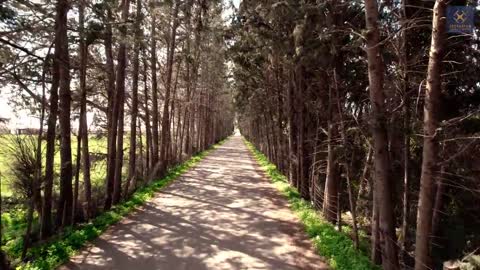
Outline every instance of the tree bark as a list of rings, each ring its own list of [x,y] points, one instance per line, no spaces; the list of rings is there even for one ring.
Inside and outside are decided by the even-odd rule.
[[[430,250],[433,208],[433,194],[434,184],[438,167],[438,138],[437,134],[439,125],[440,99],[441,93],[441,73],[444,47],[445,43],[446,27],[445,16],[447,4],[447,0],[436,0],[433,12],[432,33],[425,98],[424,111],[424,139],[422,159],[422,169],[420,183],[420,190],[417,217],[417,225],[415,251],[415,270],[423,270],[430,269],[431,261],[430,254]]]
[[[125,87],[127,60],[127,28],[126,24],[122,24],[119,28],[120,34],[120,44],[118,52],[116,79],[116,93],[117,97],[116,104],[118,107],[118,124],[117,145],[116,147],[117,151],[115,160],[114,187],[112,200],[113,204],[119,203],[121,198],[122,180],[123,154],[124,119]],[[127,22],[129,15],[130,0],[122,0],[122,15],[121,17],[123,22]]]
[[[277,129],[277,146],[279,153],[278,152],[279,162],[279,170],[283,172],[285,172],[285,162],[284,147],[283,143],[284,141],[283,136],[284,138],[283,131],[283,103],[282,90],[279,81],[278,74],[276,74],[277,90],[277,113],[278,119],[276,127]]]
[[[167,159],[168,149],[170,146],[170,113],[169,109],[172,84],[172,79],[174,59],[175,52],[176,38],[176,34],[179,22],[177,16],[178,18],[179,3],[176,1],[174,1],[172,9],[172,22],[167,59],[165,90],[165,97],[162,118],[161,142],[160,151],[159,168],[157,173],[162,174],[166,172],[168,160]]]
[[[444,177],[443,172],[444,174],[444,166],[441,166],[440,173],[440,177],[438,177],[438,179],[436,183],[436,187],[435,194],[434,205],[432,219],[432,238],[435,239],[438,233],[439,229],[440,216],[442,212],[442,208],[444,204],[444,199],[445,187],[443,177]]]
[[[316,209],[323,209],[323,191],[322,186],[319,175],[320,166],[317,164],[320,157],[319,152],[320,140],[319,136],[320,132],[320,116],[321,115],[317,114],[317,123],[315,129],[315,135],[313,153],[313,157],[311,173],[311,181],[310,179],[311,186],[310,190],[312,201],[313,207]]]
[[[136,177],[136,148],[137,136],[136,132],[137,128],[138,100],[139,65],[140,50],[141,38],[141,31],[140,27],[142,18],[142,4],[141,0],[137,0],[136,4],[135,33],[134,54],[133,59],[132,90],[131,105],[132,103],[131,114],[130,137],[129,160],[129,164],[128,175],[126,184],[125,189],[125,193],[124,197],[128,197],[129,187],[132,179]]]
[[[408,20],[406,11],[407,5],[407,0],[402,0],[401,5],[401,24],[403,29],[401,34],[400,45],[401,50],[400,54],[400,63],[402,71],[402,80],[404,96],[404,119],[403,124],[404,128],[403,165],[403,201],[402,218],[400,246],[402,252],[401,257],[404,262],[406,257],[408,256],[406,246],[408,236],[409,218],[410,212],[409,210],[410,206],[409,197],[410,175],[410,136],[411,132],[410,115],[410,104],[409,85],[408,62],[408,52],[407,25],[408,27],[407,20]]]
[[[365,161],[364,166],[360,180],[360,185],[358,189],[356,209],[357,214],[363,209],[365,209],[364,214],[366,216],[372,215],[367,212],[369,207],[368,205],[368,201],[373,201],[372,194],[373,190],[373,186],[370,175],[371,175],[370,171],[370,167],[372,162],[372,157],[373,153],[371,144],[368,148]]]
[[[152,90],[152,150],[151,157],[152,169],[153,171],[158,166],[159,156],[159,115],[158,98],[157,75],[157,68],[156,63],[157,59],[156,54],[156,18],[155,11],[153,8],[152,13],[152,17],[151,26],[152,30],[151,56]],[[157,176],[152,170],[150,179]]]
[[[107,21],[106,24],[106,32],[104,45],[106,53],[106,65],[108,81],[107,83],[108,99],[107,124],[108,131],[107,162],[106,190],[104,207],[105,211],[111,208],[114,185],[114,171],[116,151],[117,124],[116,111],[118,106],[116,106],[115,77],[112,44],[112,12],[109,6],[106,12]]]
[[[86,44],[84,29],[84,14],[85,4],[84,0],[81,0],[79,9],[80,33],[80,88],[81,92],[79,128],[79,140],[78,147],[82,149],[77,149],[77,173],[75,182],[74,203],[73,211],[77,210],[78,206],[78,180],[80,168],[82,166],[83,173],[85,198],[87,205],[86,213],[88,218],[92,218],[94,209],[93,202],[91,196],[90,162],[88,138],[87,113],[87,98],[86,77],[88,58],[88,44]],[[75,213],[74,211],[73,217],[75,220]],[[78,160],[81,160],[81,166]]]
[[[145,123],[146,143],[145,160],[146,166],[146,170],[145,175],[149,175],[151,167],[151,158],[153,150],[152,149],[153,145],[152,140],[152,131],[150,121],[149,94],[148,96],[147,75],[148,67],[146,55],[145,55],[143,63],[144,65],[144,73],[143,77],[144,83],[144,99],[145,119]]]
[[[357,216],[356,207],[353,195],[353,189],[351,181],[350,170],[350,164],[347,158],[344,165],[345,171],[345,176],[347,184],[347,188],[349,200],[349,205],[352,217],[352,221],[353,237],[355,248],[359,249],[359,237],[357,223]],[[337,78],[337,72],[335,68],[333,71],[334,88],[335,88],[338,114],[340,122],[340,133],[344,147],[346,148],[348,144],[346,133],[345,122],[344,122],[342,106],[341,105],[339,89],[339,84]],[[341,210],[340,215],[338,219],[341,225]]]
[[[309,196],[308,169],[307,160],[307,155],[305,151],[306,146],[305,123],[306,114],[304,96],[306,93],[305,73],[304,72],[305,68],[303,64],[297,63],[296,71],[295,75],[297,84],[296,85],[296,91],[297,121],[298,125],[297,134],[297,183],[300,194],[302,198],[306,200],[310,200]]]
[[[288,88],[287,99],[289,109],[288,114],[289,138],[288,147],[289,145],[288,157],[289,173],[288,177],[290,184],[295,186],[297,176],[296,151],[297,147],[296,146],[297,129],[296,122],[296,113],[294,104],[295,102],[294,88],[293,81],[294,77],[293,75],[293,71],[290,71],[289,90]]]
[[[60,144],[60,156],[61,160],[60,181],[60,192],[57,210],[57,218],[56,222],[58,226],[66,226],[71,225],[72,215],[73,192],[72,187],[72,166],[71,143],[70,107],[71,101],[69,63],[67,27],[67,15],[69,8],[68,0],[58,0],[56,7],[58,24],[59,26],[57,34],[59,35],[55,49],[59,51],[59,103],[59,112],[60,134],[61,139]]]
[[[329,86],[328,116],[327,123],[327,161],[326,176],[323,209],[323,213],[326,219],[334,224],[337,218],[336,214],[338,206],[337,201],[339,193],[339,184],[340,180],[339,169],[337,163],[338,163],[335,156],[334,138],[334,130],[335,128],[333,123],[334,121],[333,99],[332,86]]]
[[[385,100],[383,87],[384,81],[384,64],[382,58],[382,53],[380,47],[380,33],[378,23],[378,4],[376,0],[365,0],[365,6],[367,33],[367,50],[368,66],[370,99],[372,107],[372,132],[374,143],[375,173],[375,187],[374,191],[377,195],[377,203],[379,210],[379,230],[382,254],[382,265],[384,270],[394,270],[399,269],[395,232],[394,216],[393,209],[392,188],[389,175],[390,165],[388,149],[388,138],[386,124]]]
[[[146,172],[144,154],[144,144],[142,128],[141,119],[140,117],[138,120],[137,129],[138,127],[139,145],[139,152],[141,163],[141,173],[140,175],[143,180],[145,178]],[[138,185],[138,181],[140,177],[136,177],[133,182],[134,184],[134,190],[136,190]]]
[[[80,132],[83,127],[81,120],[79,122],[79,127],[77,137],[76,162],[75,160],[75,172],[73,188],[73,201],[72,212],[73,210],[72,217],[72,224],[74,224],[77,216],[78,201],[79,193],[79,181],[81,166],[81,160],[82,156],[81,149],[81,141],[82,137],[80,136]],[[82,113],[81,111],[80,114]]]
[[[380,233],[379,230],[379,209],[377,195],[374,191],[373,194],[372,212],[371,231],[371,261],[377,265],[381,263],[382,262],[381,253]]]
[[[59,62],[58,55],[59,51],[55,49],[54,60],[52,71],[52,83],[50,91],[49,114],[47,122],[47,131],[46,138],[47,142],[46,147],[45,164],[44,195],[42,209],[40,239],[47,239],[52,233],[52,211],[54,172],[55,146],[56,134],[56,125],[58,114],[58,98],[59,76]],[[56,21],[55,27],[57,35],[59,27]],[[55,38],[55,45],[57,42],[57,36]]]

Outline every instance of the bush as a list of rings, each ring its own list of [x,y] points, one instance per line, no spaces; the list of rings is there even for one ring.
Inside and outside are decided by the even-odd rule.
[[[12,194],[17,194],[24,199],[30,198],[33,195],[34,187],[39,187],[42,183],[42,179],[37,183],[36,175],[37,169],[37,150],[38,152],[37,139],[35,136],[26,136],[18,135],[10,137],[6,142],[7,146],[4,153],[9,159],[9,172],[11,175],[9,183],[10,188],[14,193]]]

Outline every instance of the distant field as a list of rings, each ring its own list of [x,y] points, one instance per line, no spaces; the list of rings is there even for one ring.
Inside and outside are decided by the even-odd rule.
[[[106,137],[102,138],[97,138],[92,136],[89,140],[89,150],[92,162],[91,173],[92,185],[102,185],[106,176],[106,162],[104,158],[107,152],[107,141]],[[11,168],[13,159],[8,148],[12,145],[12,140],[16,135],[0,135],[0,170],[2,186],[2,197],[7,197],[12,196],[12,191],[10,187],[10,183],[12,179]],[[59,142],[57,141],[55,157],[55,170],[58,175],[60,169],[60,163]],[[74,166],[76,162],[77,144],[77,137],[72,135],[72,159]],[[124,159],[128,158],[128,152],[129,142],[128,138],[124,138],[124,153],[125,151]],[[45,153],[46,143],[44,140],[43,143],[42,155],[43,155],[42,161],[45,165]],[[36,136],[34,135],[18,135],[21,136]],[[83,181],[81,176],[79,181]],[[123,167],[126,171],[126,166]]]

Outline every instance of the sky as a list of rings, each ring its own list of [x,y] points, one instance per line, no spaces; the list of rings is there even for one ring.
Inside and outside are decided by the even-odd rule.
[[[15,112],[13,107],[8,102],[11,97],[10,97],[12,89],[8,86],[6,87],[0,87],[0,118],[7,118],[11,119],[9,125],[10,129],[18,128],[33,127],[38,127],[39,123],[37,118],[30,115],[29,111],[22,110]],[[226,5],[232,1],[236,8],[238,8],[241,0],[223,0]],[[233,10],[229,9],[224,11],[224,18],[228,18],[233,12]],[[91,116],[87,118],[91,118]]]
[[[226,17],[230,16],[233,12],[233,10],[229,9],[224,11],[224,17]],[[238,8],[241,1],[242,0],[232,0],[233,3],[236,8]],[[230,1],[231,0],[229,0],[223,0],[223,1],[227,6]]]

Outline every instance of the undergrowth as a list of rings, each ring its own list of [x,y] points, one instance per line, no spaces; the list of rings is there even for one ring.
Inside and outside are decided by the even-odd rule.
[[[277,169],[275,165],[269,162],[265,155],[255,148],[253,144],[245,140],[247,145],[259,163],[269,176],[277,189],[287,197],[290,206],[300,219],[303,224],[308,235],[311,239],[318,253],[327,259],[329,264],[333,269],[346,270],[357,270],[380,269],[372,264],[368,257],[354,247],[354,243],[348,235],[342,232],[337,231],[333,225],[327,221],[313,208],[311,204],[302,198],[297,190],[289,184],[286,177]]]
[[[115,206],[110,210],[103,213],[92,220],[88,223],[82,224],[67,228],[60,234],[51,239],[46,243],[32,247],[28,253],[29,262],[25,263],[19,263],[16,269],[34,270],[43,270],[54,269],[64,263],[81,248],[88,242],[96,238],[101,234],[110,226],[116,223],[138,207],[154,196],[155,192],[160,190],[196,164],[213,149],[222,144],[226,140],[223,140],[207,150],[195,155],[187,161],[170,169],[167,173],[165,177],[139,189],[126,201]],[[19,250],[16,246],[21,246],[21,243],[17,243],[14,247],[5,247],[9,257],[18,259],[21,255],[21,247]]]

